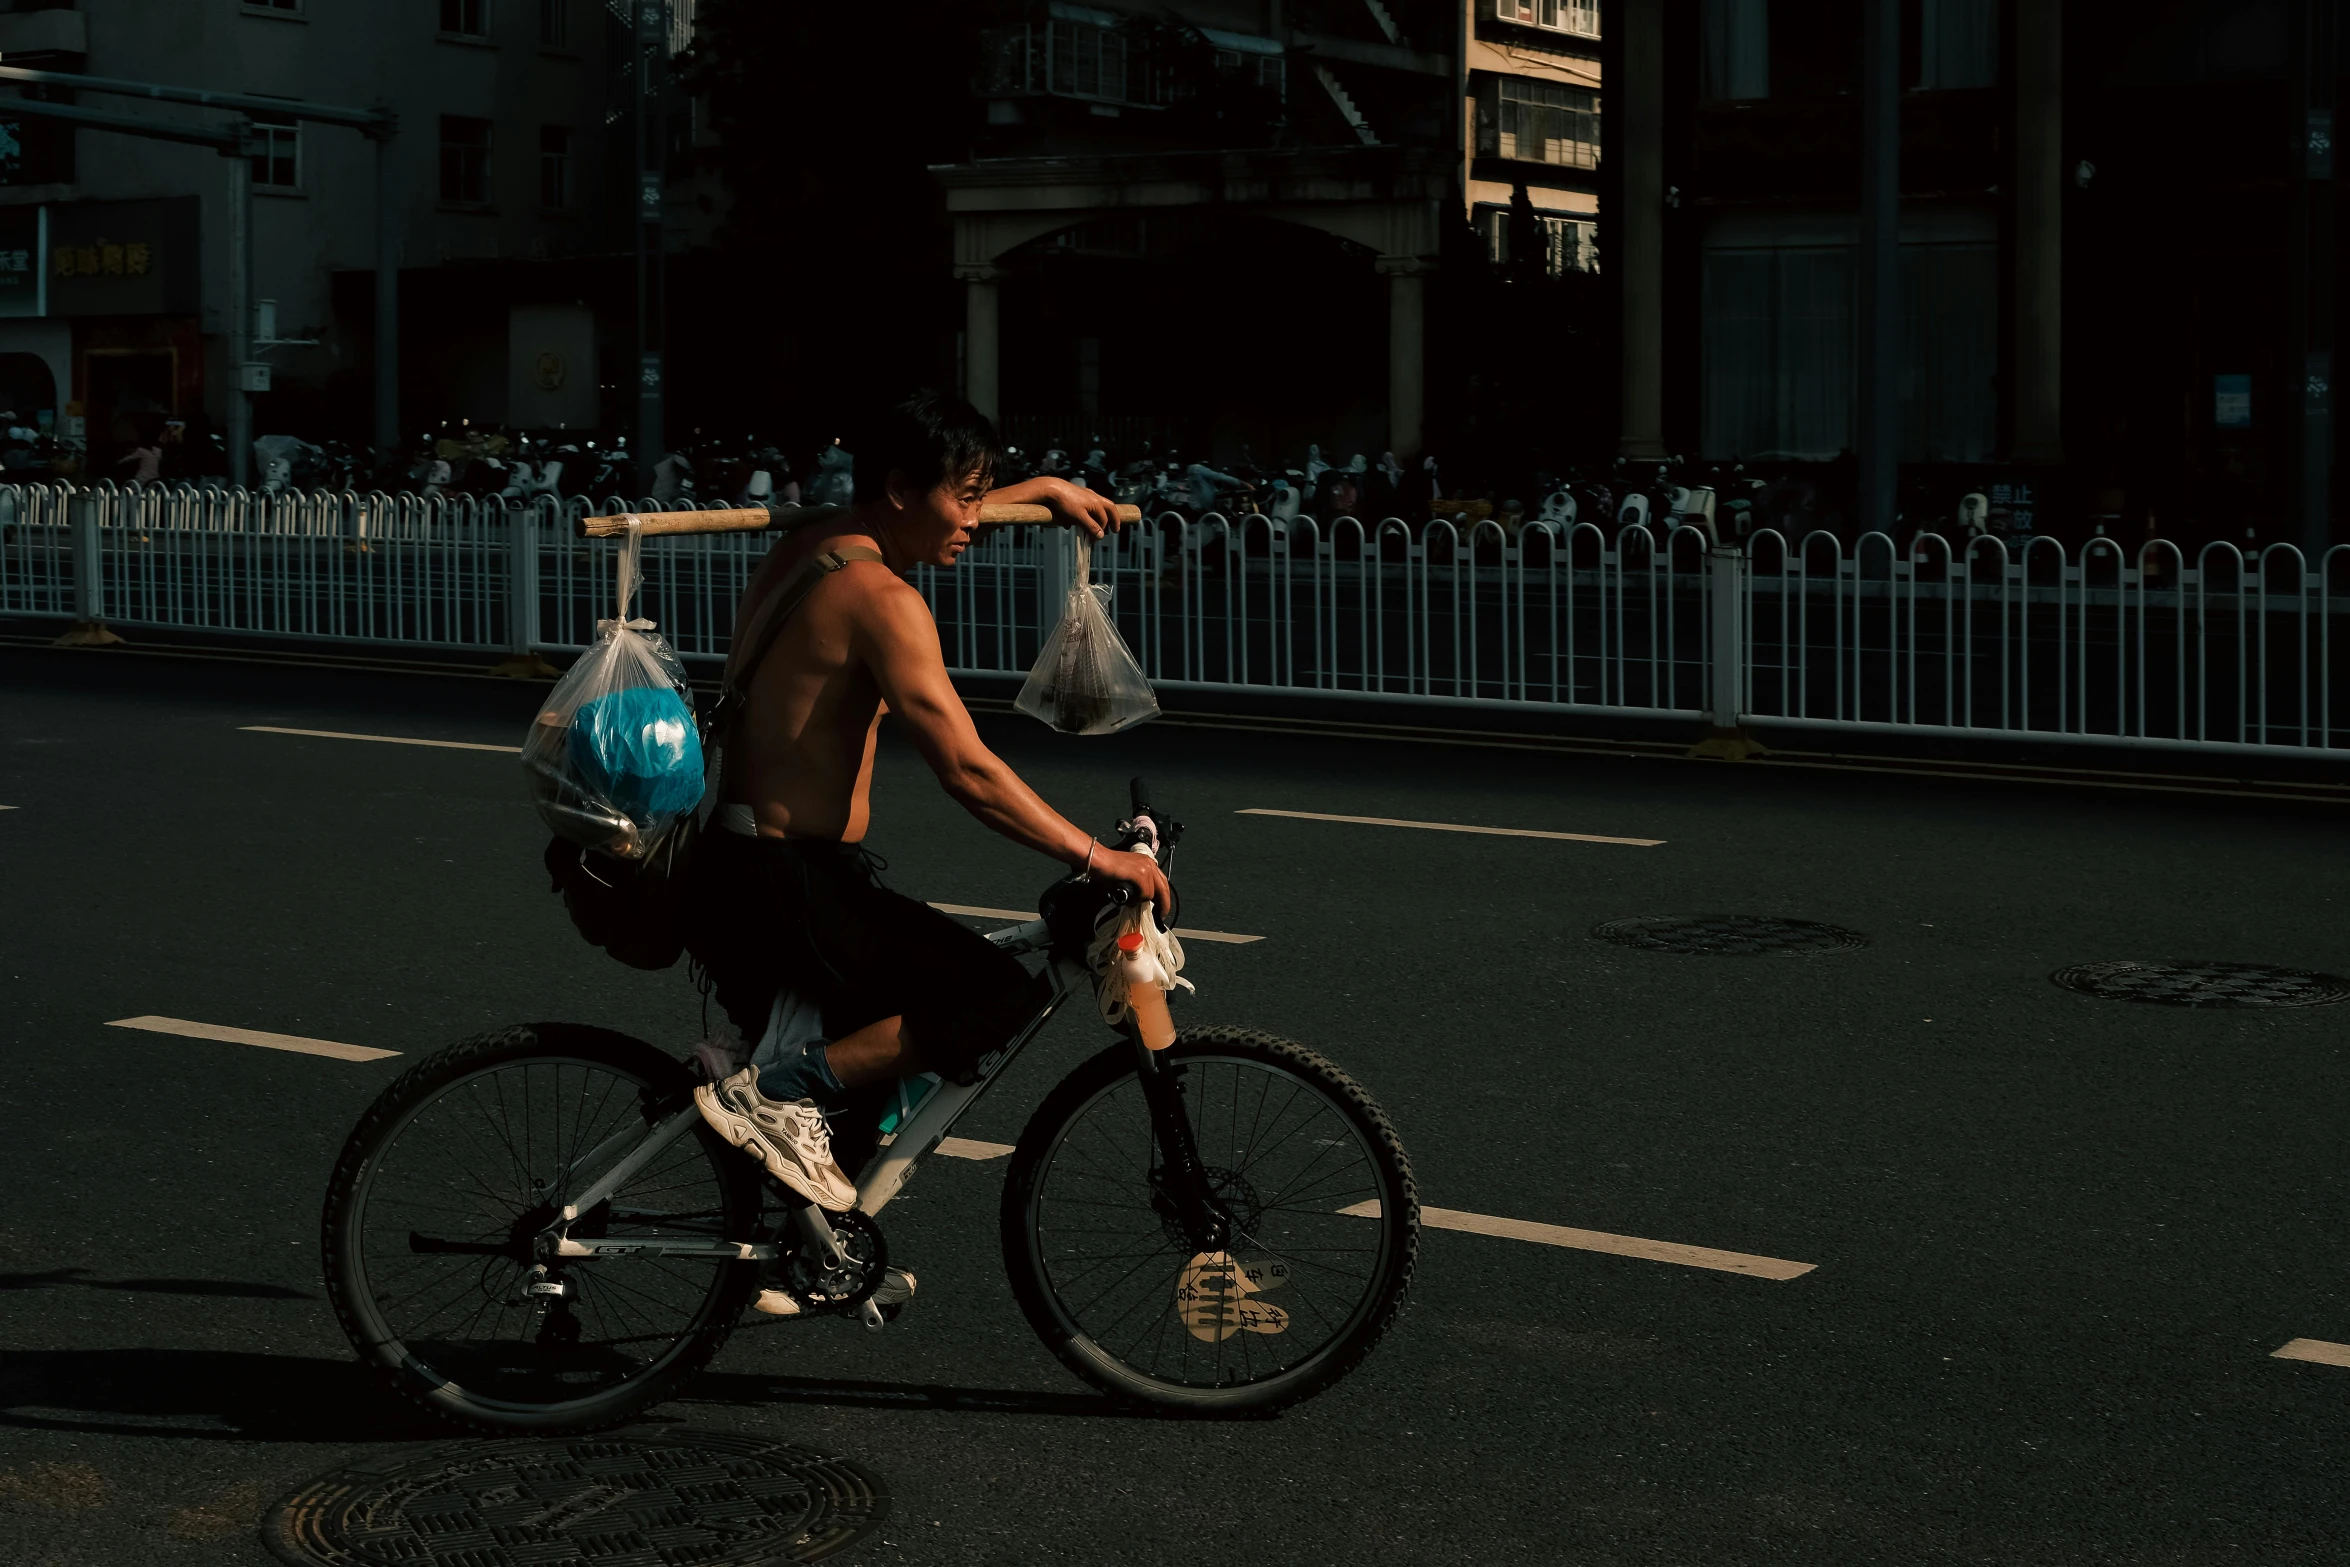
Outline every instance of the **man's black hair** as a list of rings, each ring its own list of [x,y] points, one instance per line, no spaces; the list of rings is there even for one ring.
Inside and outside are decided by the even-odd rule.
[[[853,432],[846,444],[854,459],[855,500],[864,504],[885,498],[888,475],[894,470],[927,487],[958,485],[976,475],[984,485],[991,481],[1003,452],[993,423],[966,400],[923,389],[899,400]]]

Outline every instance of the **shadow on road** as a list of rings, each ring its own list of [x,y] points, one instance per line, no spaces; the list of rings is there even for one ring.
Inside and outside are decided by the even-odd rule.
[[[207,1440],[344,1443],[447,1440],[459,1433],[395,1398],[366,1367],[352,1361],[228,1351],[140,1348],[0,1353],[0,1428]],[[647,1413],[652,1421],[667,1423],[697,1406],[744,1408],[792,1404],[1110,1419],[1152,1419],[1157,1415],[1092,1394],[972,1388],[896,1382],[711,1373],[698,1378],[682,1398]]]
[[[0,1428],[224,1440],[308,1442],[369,1442],[446,1439],[455,1433],[401,1403],[357,1362],[244,1352],[135,1348],[0,1353]]]
[[[39,1273],[0,1273],[0,1291],[77,1288],[203,1296],[293,1300],[315,1298],[306,1292],[272,1284],[242,1281],[190,1279],[150,1279],[100,1280],[83,1277],[87,1270],[74,1267]]]
[[[683,1402],[745,1407],[773,1404],[800,1404],[1138,1420],[1166,1418],[1154,1410],[1121,1404],[1098,1394],[967,1388],[930,1384],[775,1376],[745,1373],[704,1373],[684,1395]]]

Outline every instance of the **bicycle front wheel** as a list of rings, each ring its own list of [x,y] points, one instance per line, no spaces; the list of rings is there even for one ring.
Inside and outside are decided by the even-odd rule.
[[[1158,1059],[1174,1075],[1212,1188],[1234,1220],[1229,1252],[1193,1253],[1160,1186],[1160,1159],[1131,1044],[1105,1049],[1066,1078],[1033,1115],[1012,1159],[1002,1209],[1003,1243],[1016,1297],[1039,1336],[1078,1376],[1123,1399],[1194,1413],[1266,1412],[1308,1398],[1356,1367],[1396,1318],[1414,1268],[1418,1222],[1414,1179],[1395,1130],[1363,1090],[1328,1060],[1295,1043],[1251,1029],[1191,1029]]]
[[[648,1243],[644,1249],[576,1259],[537,1257],[533,1241],[588,1184],[628,1159],[653,1132],[648,1111],[678,1105],[693,1081],[683,1064],[641,1040],[588,1026],[544,1022],[474,1039],[430,1056],[397,1079],[360,1120],[335,1167],[324,1216],[326,1284],[337,1315],[357,1350],[403,1395],[449,1421],[476,1431],[562,1433],[614,1425],[674,1391],[715,1353],[755,1289],[757,1263],[660,1252],[654,1242],[754,1241],[761,1211],[756,1167],[696,1119],[568,1227],[572,1237]]]

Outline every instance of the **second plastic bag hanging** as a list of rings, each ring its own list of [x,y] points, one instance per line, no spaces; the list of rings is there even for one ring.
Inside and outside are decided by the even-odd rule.
[[[1047,640],[1016,701],[1017,708],[1068,734],[1113,733],[1156,716],[1160,709],[1142,669],[1107,615],[1109,589],[1090,584],[1090,541],[1081,534],[1076,539],[1076,575],[1061,620]]]

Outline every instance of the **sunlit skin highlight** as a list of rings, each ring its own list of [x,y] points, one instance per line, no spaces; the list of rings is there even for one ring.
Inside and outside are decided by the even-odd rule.
[[[984,471],[934,485],[892,470],[880,496],[779,541],[757,573],[744,603],[755,607],[802,563],[819,553],[861,543],[882,555],[882,563],[854,562],[818,582],[749,683],[749,699],[737,745],[728,758],[725,800],[749,804],[764,836],[862,841],[869,824],[873,760],[880,718],[894,712],[948,794],[994,832],[1067,865],[1144,889],[1165,915],[1173,896],[1163,874],[1149,857],[1104,847],[1052,809],[982,742],[949,677],[929,605],[902,575],[918,566],[952,568],[977,535],[981,507],[990,502],[1044,504],[1063,522],[1097,537],[1118,526],[1111,499],[1051,477],[991,490]],[[845,1087],[892,1079],[930,1068],[898,1017],[891,1016],[830,1044],[826,1060]]]

